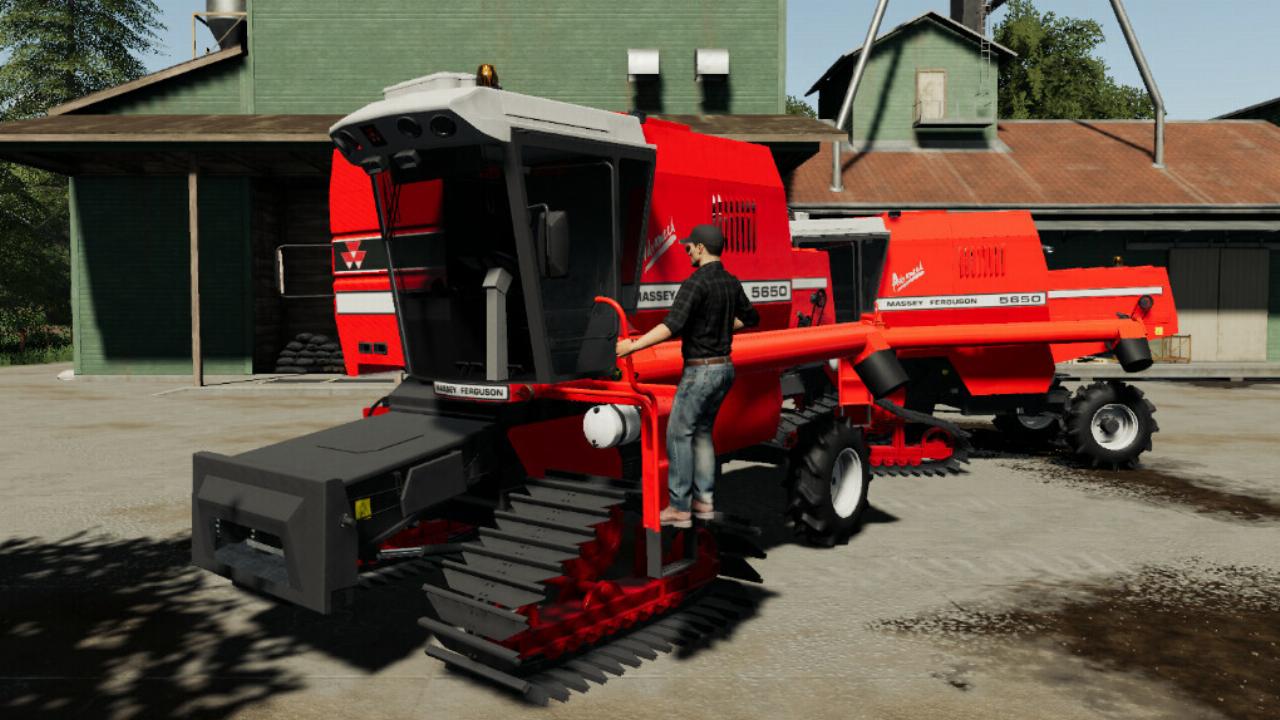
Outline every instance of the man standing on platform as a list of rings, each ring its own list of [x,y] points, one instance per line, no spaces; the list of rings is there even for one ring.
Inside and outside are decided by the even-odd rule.
[[[680,335],[685,368],[678,385],[667,429],[670,503],[661,513],[662,524],[690,528],[693,516],[708,520],[714,516],[713,490],[716,472],[716,456],[711,433],[721,404],[734,381],[734,367],[730,358],[733,331],[759,324],[759,315],[749,302],[738,279],[726,271],[720,261],[726,238],[715,225],[698,225],[681,241],[696,271],[683,282],[665,319],[640,338],[618,340],[616,354],[621,357]]]

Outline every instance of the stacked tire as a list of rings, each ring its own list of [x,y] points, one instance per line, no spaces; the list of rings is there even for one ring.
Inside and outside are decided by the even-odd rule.
[[[293,341],[289,342],[281,352],[277,360],[275,372],[285,374],[306,374],[310,373],[343,374],[345,370],[343,354],[339,344],[323,334],[299,333]]]

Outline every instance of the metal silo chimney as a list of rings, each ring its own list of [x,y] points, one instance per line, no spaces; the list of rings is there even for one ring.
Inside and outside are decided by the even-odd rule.
[[[218,42],[221,49],[225,49],[243,44],[246,36],[246,0],[206,0],[206,11],[204,21]]]
[[[950,18],[955,21],[968,27],[979,34],[985,34],[985,14],[983,6],[986,0],[951,0]]]

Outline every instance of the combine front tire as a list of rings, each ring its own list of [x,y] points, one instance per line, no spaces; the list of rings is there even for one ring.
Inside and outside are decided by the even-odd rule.
[[[1156,410],[1140,389],[1128,384],[1112,381],[1098,381],[1078,389],[1068,405],[1065,421],[1067,442],[1077,455],[1092,462],[1095,467],[1126,468],[1134,467],[1140,454],[1152,448],[1151,435],[1159,429],[1151,414]]]
[[[870,475],[870,457],[861,431],[842,420],[834,419],[818,425],[804,435],[793,451],[788,474],[789,508],[797,529],[814,545],[830,547],[845,540],[858,526],[866,509]]]

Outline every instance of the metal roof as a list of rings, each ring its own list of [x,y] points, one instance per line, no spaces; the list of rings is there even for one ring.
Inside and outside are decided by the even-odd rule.
[[[828,122],[799,115],[680,115],[660,114],[652,117],[687,125],[695,132],[748,142],[768,143],[825,142],[847,138],[847,132],[838,130]]]
[[[331,142],[326,129],[338,118],[331,115],[70,115],[0,123],[0,159],[70,175],[93,174],[161,174],[186,173],[194,160],[204,172],[214,174],[310,175],[329,172]]]
[[[207,172],[237,174],[249,172],[269,174],[327,172],[329,151],[332,145],[328,130],[342,118],[337,115],[110,115],[68,114],[0,124],[0,159],[67,174],[121,174],[185,172],[195,154]],[[696,132],[754,142],[812,142],[845,136],[826,123],[801,116],[754,116],[667,115],[658,117],[689,125]]]
[[[243,45],[238,45],[205,55],[155,72],[126,83],[99,91],[49,109],[46,113],[51,116],[60,115],[84,110],[98,104],[133,92],[210,66],[237,58],[247,54]]]
[[[1248,215],[1269,214],[1268,227],[1240,225],[1254,229],[1274,229],[1280,206],[1280,127],[1258,120],[1170,122],[1166,129],[1166,168],[1155,168],[1152,163],[1152,137],[1150,121],[1004,121],[998,122],[998,137],[1008,152],[939,150],[873,151],[846,155],[843,162],[843,192],[830,191],[831,155],[827,146],[793,172],[790,185],[792,206],[802,210],[837,212],[881,212],[885,210],[927,208],[968,209],[1027,208],[1041,215],[1092,217],[1099,227],[1116,227],[1122,216],[1163,217],[1171,223],[1184,223],[1190,215],[1221,228],[1221,219],[1229,214],[1244,224]]]
[[[1255,111],[1269,109],[1273,112],[1280,111],[1280,96],[1238,109],[1216,117],[1215,119],[1230,119],[1241,118],[1246,115]]]

